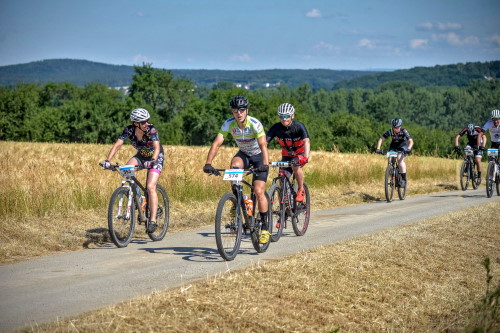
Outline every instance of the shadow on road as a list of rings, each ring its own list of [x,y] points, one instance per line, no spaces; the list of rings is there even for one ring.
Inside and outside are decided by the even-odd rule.
[[[194,247],[148,247],[137,249],[151,253],[181,256],[183,260],[194,262],[222,262],[224,261],[220,256],[217,250],[212,248]],[[259,255],[252,249],[240,248],[238,255]]]

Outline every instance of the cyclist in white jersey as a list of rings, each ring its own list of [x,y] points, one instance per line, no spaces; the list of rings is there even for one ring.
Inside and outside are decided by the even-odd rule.
[[[264,129],[260,121],[248,115],[248,99],[242,96],[236,96],[230,102],[231,110],[234,116],[226,120],[223,124],[212,144],[207,156],[206,163],[202,170],[206,173],[213,174],[220,174],[211,164],[224,140],[227,135],[231,134],[239,148],[238,152],[231,160],[230,168],[246,169],[252,166],[258,171],[254,176],[253,181],[254,189],[258,202],[258,206],[262,221],[261,233],[259,242],[262,244],[269,242],[270,233],[268,229],[267,216],[268,218],[268,203],[265,193],[265,186],[268,174],[268,154],[266,137]]]
[[[483,127],[483,131],[482,135],[478,139],[478,145],[481,150],[483,148],[480,144],[481,137],[486,135],[486,131],[489,131],[491,140],[491,148],[496,148],[500,150],[500,110],[496,109],[491,111],[491,119],[486,122]]]

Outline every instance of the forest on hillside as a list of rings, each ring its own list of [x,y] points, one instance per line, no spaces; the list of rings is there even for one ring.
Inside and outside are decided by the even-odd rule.
[[[116,140],[125,125],[129,125],[129,113],[135,107],[145,107],[152,115],[151,122],[158,128],[162,143],[169,145],[209,145],[225,119],[231,117],[228,102],[234,95],[245,95],[250,101],[250,114],[260,120],[266,129],[279,120],[276,114],[277,107],[284,102],[292,103],[296,109],[296,119],[304,123],[310,132],[312,148],[330,151],[353,152],[371,151],[382,133],[388,129],[390,118],[400,117],[415,141],[414,153],[447,156],[452,152],[454,135],[469,122],[483,126],[493,108],[500,108],[500,79],[472,80],[464,87],[454,86],[447,87],[425,86],[406,81],[387,82],[376,89],[325,89],[313,90],[307,82],[293,88],[281,85],[273,89],[256,89],[250,91],[234,87],[233,84],[196,87],[190,80],[175,77],[170,71],[157,69],[147,64],[136,67],[128,95],[100,83],[91,83],[81,87],[68,83],[22,84],[12,87],[0,87],[0,140],[55,142],[73,142],[110,144]]]

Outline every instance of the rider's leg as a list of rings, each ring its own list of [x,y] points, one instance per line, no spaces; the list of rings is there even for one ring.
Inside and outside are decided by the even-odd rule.
[[[297,179],[298,190],[303,190],[304,177],[304,173],[301,167],[299,166],[294,166],[292,167],[295,177],[296,181]]]
[[[258,203],[258,208],[261,215],[267,215],[268,209],[268,201],[265,195],[266,191],[265,190],[265,186],[266,182],[261,180],[255,180],[253,184],[254,186],[254,190]],[[266,230],[267,230],[267,222],[266,224],[266,228],[262,228]]]
[[[155,169],[149,169],[148,172],[148,178],[146,187],[148,191],[148,200],[150,212],[150,223],[156,223],[156,215],[158,207],[158,198],[156,190],[156,186],[160,175],[159,171]]]
[[[400,173],[403,181],[406,182],[406,165],[404,160],[405,156],[405,154],[400,153],[399,155],[398,153],[398,157],[399,171]],[[404,186],[404,185],[405,184],[401,185]]]

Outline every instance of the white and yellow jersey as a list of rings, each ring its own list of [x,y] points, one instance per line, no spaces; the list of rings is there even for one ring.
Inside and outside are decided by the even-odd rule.
[[[242,129],[240,129],[235,118],[233,117],[226,120],[219,131],[220,135],[221,133],[225,139],[229,133],[235,140],[240,150],[244,153],[250,156],[256,155],[261,153],[261,150],[259,146],[257,139],[261,137],[261,136],[265,136],[265,132],[263,126],[260,121],[253,117],[247,115],[245,127]]]

